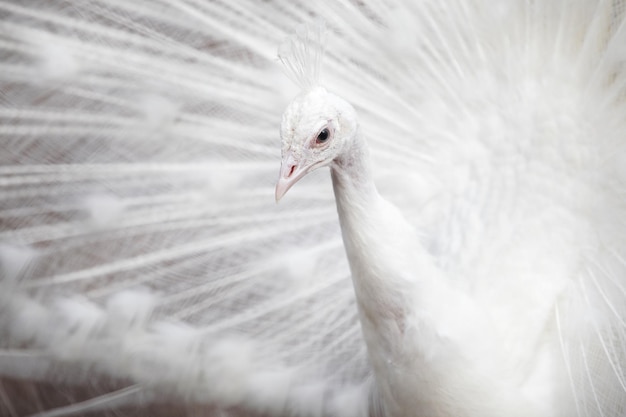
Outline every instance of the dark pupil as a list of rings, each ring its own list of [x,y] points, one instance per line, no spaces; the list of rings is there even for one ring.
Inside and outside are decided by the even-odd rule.
[[[329,133],[328,129],[324,128],[318,135],[317,140],[319,142],[324,142],[328,139]]]

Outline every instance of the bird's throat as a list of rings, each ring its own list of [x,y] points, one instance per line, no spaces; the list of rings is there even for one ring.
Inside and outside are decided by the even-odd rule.
[[[331,166],[332,180],[345,249],[349,262],[363,330],[370,351],[378,350],[381,346],[372,346],[373,340],[382,341],[401,337],[404,330],[404,325],[407,293],[412,283],[405,280],[407,269],[406,263],[413,261],[405,256],[406,251],[403,247],[403,234],[412,235],[409,231],[410,226],[405,222],[400,213],[379,195],[372,179],[368,149],[366,143],[359,138],[355,138],[351,145]]]

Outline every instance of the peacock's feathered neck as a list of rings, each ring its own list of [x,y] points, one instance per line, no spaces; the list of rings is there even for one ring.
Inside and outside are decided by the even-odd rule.
[[[331,174],[344,244],[350,266],[357,302],[362,331],[367,345],[369,359],[373,369],[377,399],[382,399],[378,404],[386,415],[397,415],[403,405],[391,400],[395,389],[392,376],[399,368],[409,372],[411,358],[407,357],[403,343],[407,323],[406,318],[415,306],[413,296],[419,277],[414,274],[413,256],[422,256],[406,250],[416,243],[411,241],[413,234],[400,213],[380,196],[373,181],[371,164],[367,145],[358,132],[346,148],[331,164]],[[430,267],[426,266],[423,271],[426,277]],[[422,257],[426,264],[430,262]]]
[[[412,415],[411,410],[422,409],[423,415],[494,416],[505,411],[512,416],[541,415],[532,403],[525,398],[511,376],[501,365],[497,352],[489,353],[498,344],[482,307],[462,291],[452,286],[418,238],[412,227],[399,210],[379,194],[374,183],[367,144],[358,133],[331,166],[331,174],[343,239],[352,275],[362,329],[374,375],[376,411],[388,416]],[[461,410],[454,405],[462,397],[462,404],[474,404]]]
[[[402,270],[402,264],[406,261],[403,249],[408,236],[394,236],[399,239],[390,238],[397,232],[390,228],[390,218],[386,214],[394,208],[379,195],[373,180],[371,163],[367,144],[357,131],[345,150],[331,164],[331,174],[344,244],[350,266],[361,317],[361,322],[367,339],[369,331],[387,331],[400,334],[403,330],[403,322],[404,310],[408,307],[404,299],[406,295],[406,287],[411,285],[412,276],[396,276],[385,264],[395,265],[395,270]],[[403,222],[402,216],[397,212],[393,223]]]

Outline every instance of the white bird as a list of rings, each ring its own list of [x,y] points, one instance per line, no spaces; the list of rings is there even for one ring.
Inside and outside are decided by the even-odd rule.
[[[626,203],[625,2],[614,0],[508,0],[495,3],[485,0],[292,3],[262,2],[92,0],[83,2],[1,0],[0,65],[0,268],[0,415],[191,415],[212,413],[314,416],[433,416],[616,417],[626,415]],[[283,80],[275,49],[298,25],[319,16],[329,25],[309,24],[283,43],[278,56],[302,91],[288,105],[281,124],[282,163],[275,187],[280,112],[297,91]],[[304,175],[330,165],[332,188],[320,170],[303,179]]]

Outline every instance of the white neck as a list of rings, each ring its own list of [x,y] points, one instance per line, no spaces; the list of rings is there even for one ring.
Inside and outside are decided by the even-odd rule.
[[[376,286],[379,298],[389,298],[389,302],[402,303],[405,298],[406,285],[413,286],[426,281],[431,281],[438,272],[433,263],[431,257],[420,244],[411,226],[397,208],[389,203],[379,195],[373,180],[369,152],[366,142],[357,134],[352,141],[350,148],[344,151],[331,165],[331,173],[338,213],[344,242],[353,275],[357,297],[361,297],[360,290],[370,286]],[[401,308],[413,307],[415,300],[411,299],[410,305]],[[367,265],[367,271],[360,271]]]
[[[481,324],[486,322],[480,311],[463,293],[453,290],[398,209],[387,202],[379,195],[373,182],[367,145],[357,134],[350,146],[330,166],[338,213],[345,247],[352,274],[361,325],[376,383],[376,389],[388,415],[402,415],[416,406],[427,414],[475,416],[482,415],[481,406],[466,414],[451,409],[447,411],[438,397],[444,391],[469,404],[487,403],[497,390],[491,383],[476,376],[483,373],[473,360],[470,346],[477,345],[476,339],[489,343],[480,330]],[[469,381],[478,387],[470,389],[458,381]]]
[[[413,308],[413,287],[417,280],[414,262],[420,258],[430,265],[423,265],[422,272],[427,274],[433,267],[429,257],[424,253],[418,255],[407,246],[417,244],[414,233],[397,209],[383,199],[379,194],[374,184],[371,172],[371,166],[367,144],[359,137],[358,132],[351,142],[350,148],[345,150],[331,165],[331,174],[339,218],[345,247],[351,270],[363,328],[366,335],[370,329],[364,320],[373,325],[372,331],[404,332],[404,319],[408,309]]]
[[[391,360],[397,360],[401,354],[397,351],[405,330],[405,319],[415,307],[415,293],[422,276],[428,277],[434,269],[430,258],[422,248],[412,249],[418,243],[410,226],[396,208],[387,202],[379,195],[372,178],[369,151],[365,142],[357,134],[350,146],[331,164],[331,172],[338,213],[345,247],[351,270],[361,322],[369,353],[375,372],[382,371],[376,368]]]

